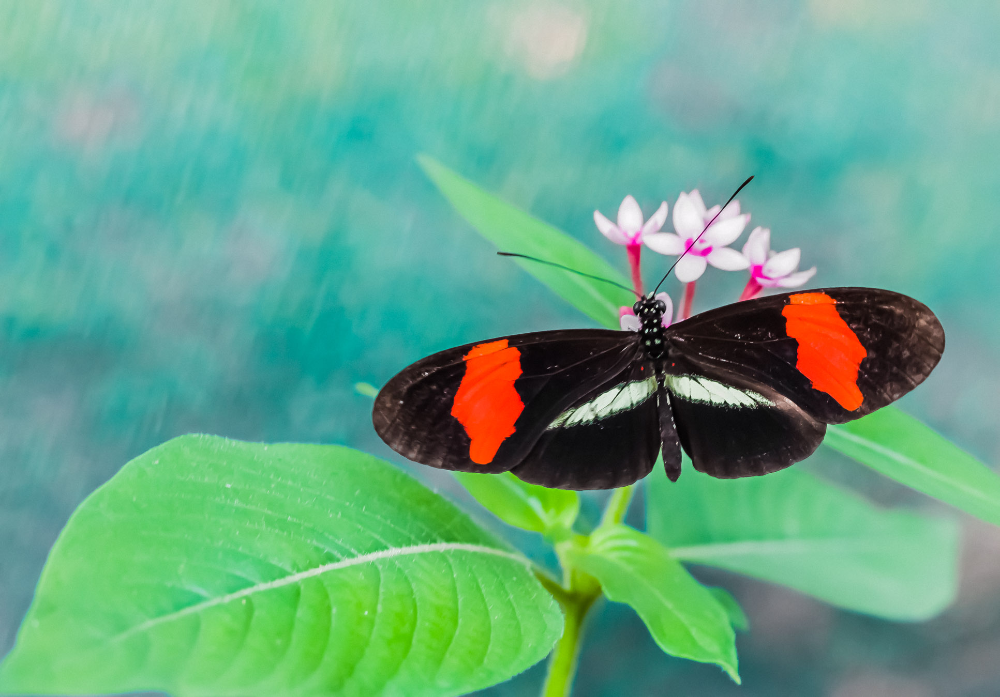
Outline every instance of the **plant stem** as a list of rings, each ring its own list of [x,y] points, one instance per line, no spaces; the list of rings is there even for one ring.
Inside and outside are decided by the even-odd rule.
[[[642,295],[644,291],[642,281],[640,267],[640,262],[642,245],[640,244],[626,246],[632,279],[633,286],[636,292]]]
[[[542,693],[542,697],[566,697],[570,694],[577,667],[577,660],[583,633],[583,626],[587,613],[599,594],[599,590],[597,594],[574,594],[565,600],[560,600],[564,613],[564,632],[552,655],[545,684]]]
[[[762,290],[762,286],[757,283],[755,279],[751,277],[741,294],[738,301],[742,301],[755,298]]]
[[[602,528],[612,525],[619,524],[623,522],[632,499],[634,492],[635,484],[630,486],[622,487],[614,490],[609,498],[602,516],[600,527]]]
[[[568,563],[562,551],[568,546],[586,546],[589,541],[588,537],[578,535],[556,544],[556,552],[564,571],[563,586],[543,572],[536,572],[536,576],[543,585],[558,601],[564,613],[564,631],[551,656],[542,697],[569,697],[577,667],[577,659],[584,633],[583,628],[587,614],[597,599],[602,596],[602,589],[596,579],[576,570]],[[614,490],[608,500],[598,529],[622,523],[635,492],[635,484]]]
[[[695,289],[695,282],[694,281],[685,284],[682,302],[678,319],[678,321],[688,319],[691,315],[692,308]]]

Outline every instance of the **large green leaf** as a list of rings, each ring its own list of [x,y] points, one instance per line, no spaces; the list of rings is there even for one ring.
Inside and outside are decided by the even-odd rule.
[[[725,669],[735,681],[739,682],[734,633],[728,611],[710,590],[700,584],[652,538],[624,525],[615,525],[595,530],[587,547],[568,547],[565,558],[576,568],[588,573],[599,581],[606,596],[611,600],[628,604],[635,609],[660,647],[669,654],[698,661],[716,663]]]
[[[456,210],[484,237],[503,251],[522,253],[564,265],[581,272],[612,280],[627,287],[631,285],[619,272],[602,258],[575,239],[484,190],[427,156],[419,156],[418,160],[423,169]],[[542,264],[515,260],[520,265],[565,300],[602,325],[615,329],[619,328],[618,309],[624,305],[631,306],[636,297],[622,289]]]
[[[251,444],[204,436],[175,438],[132,461],[77,509],[53,548],[15,646],[0,668],[0,691],[73,694],[160,690],[176,695],[455,695],[486,687],[522,671],[545,656],[561,633],[562,617],[554,599],[537,583],[524,559],[496,541],[451,504],[381,460],[341,446]]]
[[[954,521],[927,517],[908,512],[879,509],[859,497],[795,468],[759,477],[730,480],[713,479],[688,467],[675,485],[663,477],[651,477],[647,510],[649,533],[670,548],[671,555],[680,560],[724,568],[797,589],[838,606],[887,618],[913,620],[930,617],[945,608],[955,596],[958,530]]]
[[[478,502],[505,522],[516,527],[541,533],[555,539],[561,539],[568,536],[579,512],[580,502],[576,491],[547,488],[522,481],[510,472],[499,474],[483,474],[455,472],[456,478]]]
[[[887,407],[858,420],[842,425],[830,427],[823,443],[905,485],[948,503],[988,522],[1000,525],[1000,478],[986,466],[915,418],[893,407]]]

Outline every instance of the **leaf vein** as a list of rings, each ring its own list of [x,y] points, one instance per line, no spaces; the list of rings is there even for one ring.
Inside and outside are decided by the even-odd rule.
[[[201,602],[161,616],[152,618],[112,637],[109,641],[115,643],[164,623],[172,621],[255,594],[297,583],[306,579],[342,569],[383,560],[415,555],[432,553],[463,552],[484,554],[507,558],[525,565],[531,564],[527,559],[517,554],[501,549],[466,543],[431,543],[398,548],[386,549],[327,564],[266,582],[256,584],[247,588]]]

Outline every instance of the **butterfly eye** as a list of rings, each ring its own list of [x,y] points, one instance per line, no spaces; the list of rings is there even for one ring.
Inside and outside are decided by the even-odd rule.
[[[656,305],[657,309],[661,312],[665,312],[666,308],[665,302],[661,300],[657,300]]]
[[[641,304],[640,302],[636,302],[633,306],[633,312],[638,315],[640,312],[641,308]]]

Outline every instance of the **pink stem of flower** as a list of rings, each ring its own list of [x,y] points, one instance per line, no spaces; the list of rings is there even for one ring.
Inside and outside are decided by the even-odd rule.
[[[678,322],[687,319],[691,316],[692,307],[695,291],[696,282],[685,283],[682,301],[678,317]]]
[[[637,293],[644,294],[640,268],[640,260],[642,244],[630,244],[626,246],[631,273],[633,286]]]
[[[738,300],[741,301],[752,299],[756,297],[763,289],[761,285],[752,277],[751,277],[742,292]]]

